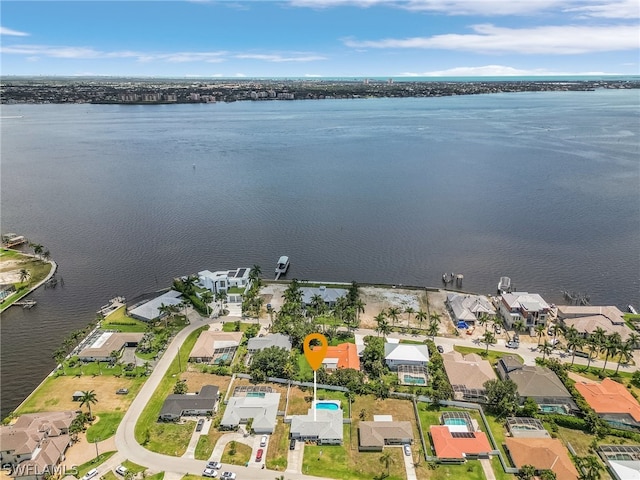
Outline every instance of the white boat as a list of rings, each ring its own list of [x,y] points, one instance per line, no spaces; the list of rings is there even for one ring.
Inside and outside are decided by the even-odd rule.
[[[500,280],[498,284],[498,289],[497,287],[498,294],[510,293],[511,291],[511,281],[510,277],[500,277]]]
[[[289,259],[287,256],[281,256],[278,261],[275,271],[276,279],[281,275],[285,274],[288,269],[290,264]]]

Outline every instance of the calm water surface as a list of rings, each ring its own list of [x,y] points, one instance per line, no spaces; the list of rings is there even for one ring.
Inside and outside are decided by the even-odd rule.
[[[32,295],[39,305],[30,311],[14,308],[2,315],[1,328],[2,416],[12,410],[54,366],[50,355],[66,335],[94,318],[96,309],[116,294],[129,297],[168,286],[173,277],[194,272],[259,264],[269,277],[279,255],[291,256],[290,278],[439,286],[443,271],[463,272],[466,290],[493,293],[500,275],[509,275],[519,289],[541,293],[549,302],[560,302],[562,289],[590,294],[593,304],[638,305],[640,285],[640,110],[639,91],[601,91],[591,92],[522,93],[440,98],[273,102],[239,102],[230,104],[154,106],[46,105],[2,106],[1,170],[2,232],[15,231],[48,248],[59,265],[65,288],[41,290]]]

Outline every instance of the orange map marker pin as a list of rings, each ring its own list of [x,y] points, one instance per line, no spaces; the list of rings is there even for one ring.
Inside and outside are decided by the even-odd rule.
[[[325,336],[319,333],[313,333],[306,336],[303,343],[304,354],[309,364],[314,371],[319,369],[326,355],[328,346],[328,342]],[[312,348],[310,344],[313,340],[317,340],[321,345]]]

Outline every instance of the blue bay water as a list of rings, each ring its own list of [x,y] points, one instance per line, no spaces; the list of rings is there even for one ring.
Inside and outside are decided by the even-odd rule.
[[[259,264],[269,278],[279,255],[291,256],[290,278],[438,286],[443,272],[464,273],[464,289],[493,294],[500,276],[509,275],[518,289],[541,293],[549,302],[560,303],[563,289],[589,294],[593,304],[638,305],[640,285],[640,103],[638,90],[598,90],[594,92],[546,92],[429,98],[251,102],[216,104],[144,106],[70,105],[2,105],[1,172],[2,232],[14,231],[46,246],[59,264],[65,287],[35,292],[36,309],[9,309],[1,318],[2,416],[15,407],[54,366],[50,355],[66,335],[94,318],[96,310],[114,295],[133,296],[168,286],[173,277],[194,272]]]

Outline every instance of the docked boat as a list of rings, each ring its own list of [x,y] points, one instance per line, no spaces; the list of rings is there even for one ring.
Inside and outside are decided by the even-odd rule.
[[[502,276],[504,277],[500,277],[497,289],[499,295],[500,294],[510,293],[512,290],[510,277]]]
[[[282,275],[286,273],[288,269],[290,264],[289,259],[287,256],[281,256],[279,259],[275,269],[276,280]]]
[[[629,304],[627,308],[629,312],[635,315],[637,314],[637,312],[633,305]]]

